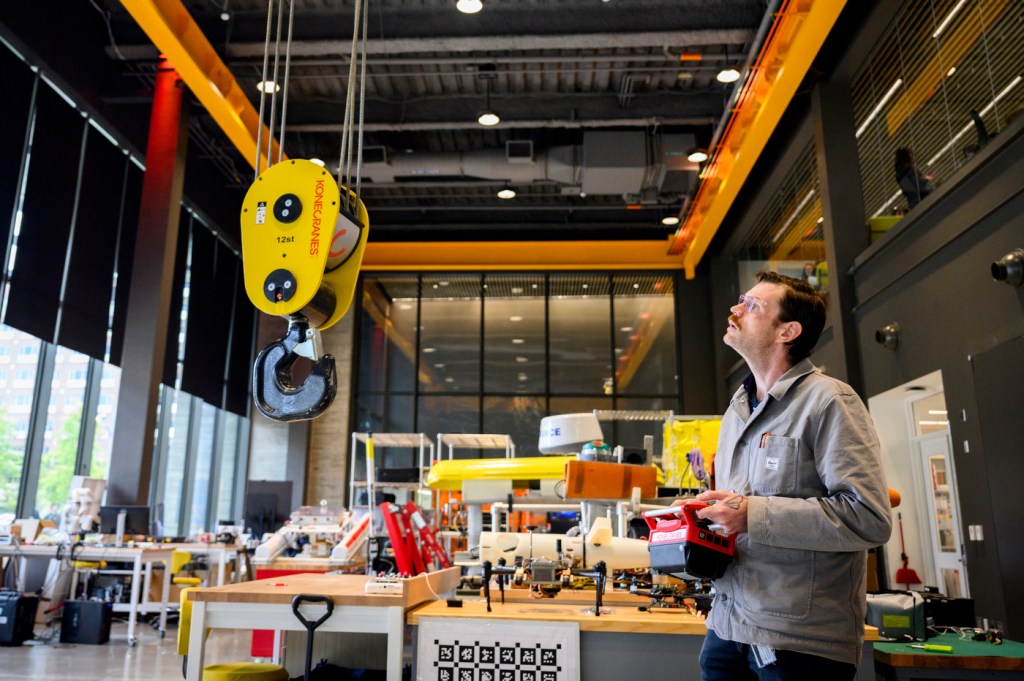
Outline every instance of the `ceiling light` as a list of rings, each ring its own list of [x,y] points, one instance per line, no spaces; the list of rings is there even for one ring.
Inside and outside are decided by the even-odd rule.
[[[452,377],[447,377],[444,379],[446,383],[453,383],[455,379]]]
[[[522,382],[528,380],[528,375],[524,373],[519,373],[518,376],[518,380]]]
[[[521,338],[513,338],[511,342],[514,344],[524,344],[525,340]]]
[[[688,160],[693,163],[702,163],[708,159],[708,154],[704,149],[696,148],[688,152],[687,157]]]
[[[445,365],[443,364],[445,363],[436,363],[432,366],[436,367],[434,368],[443,369]]]
[[[489,127],[497,125],[501,120],[499,114],[491,108],[490,99],[493,82],[497,79],[496,65],[492,63],[485,63],[477,66],[479,80],[483,80],[485,87],[486,102],[483,111],[478,114],[477,122],[483,126]]]
[[[903,82],[902,78],[897,78],[883,97],[879,101],[862,123],[855,133],[855,137],[859,138],[892,96],[894,95]]]
[[[620,331],[627,333],[631,332],[633,331],[633,327],[629,326],[624,326],[620,328]]]
[[[730,67],[719,72],[716,77],[719,82],[726,83],[733,83],[740,79],[740,74],[738,70]]]
[[[322,167],[325,167],[325,163],[322,159],[316,158],[311,158],[308,160],[312,163],[313,163]]]
[[[509,321],[514,322],[518,322],[523,320],[522,316],[515,315],[517,316],[511,316],[509,317]]]
[[[661,221],[663,225],[669,226],[673,226],[679,224],[680,220],[678,216],[665,216]]]
[[[456,7],[460,12],[468,14],[473,14],[482,10],[483,4],[482,0],[457,0]]]
[[[276,92],[280,91],[280,86],[272,81],[262,81],[257,84],[257,88],[260,92],[267,93]]]
[[[529,361],[527,357],[519,356],[515,357],[517,363],[526,363]]]
[[[220,19],[225,22],[230,21],[231,17],[232,16],[230,12],[224,11],[220,14]]]
[[[430,347],[425,347],[427,348],[423,348],[422,352],[426,354],[427,353],[431,353],[436,352],[436,348]]]
[[[521,287],[512,287],[511,289],[511,293],[516,294],[522,294],[525,290]]]
[[[403,303],[398,306],[400,310],[409,310],[413,308],[414,307],[410,304],[406,303]]]
[[[933,38],[938,38],[939,36],[963,7],[966,1],[967,0],[959,0],[959,1],[947,15],[946,15],[932,35]]]
[[[478,115],[477,122],[481,125],[489,127],[497,125],[501,120],[499,115],[495,112],[490,110],[487,110],[482,112]]]
[[[509,188],[505,188],[497,192],[497,197],[501,199],[512,199],[516,197],[516,192]]]

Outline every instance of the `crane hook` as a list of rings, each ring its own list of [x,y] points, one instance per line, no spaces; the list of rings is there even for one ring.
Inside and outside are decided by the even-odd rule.
[[[335,360],[332,355],[322,353],[319,331],[309,328],[308,319],[302,315],[291,315],[285,337],[264,347],[258,355],[254,364],[252,390],[254,402],[261,413],[271,419],[284,422],[314,419],[324,412],[331,404],[337,392],[337,381]],[[292,368],[300,354],[314,360],[314,368],[301,384],[294,385],[292,381]]]

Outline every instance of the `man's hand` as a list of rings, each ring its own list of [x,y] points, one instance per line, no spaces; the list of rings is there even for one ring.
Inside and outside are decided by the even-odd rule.
[[[714,490],[704,492],[696,497],[695,501],[706,502],[717,502],[696,512],[698,518],[710,520],[714,524],[721,526],[729,534],[736,534],[747,531],[747,497],[730,491]]]

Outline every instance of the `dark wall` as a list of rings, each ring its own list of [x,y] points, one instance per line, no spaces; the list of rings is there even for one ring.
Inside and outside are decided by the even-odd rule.
[[[1024,243],[1024,120],[1019,120],[984,150],[982,158],[959,173],[899,223],[899,232],[889,234],[861,257],[855,276],[858,305],[856,315],[866,394],[871,396],[941,369],[949,414],[964,534],[968,525],[982,525],[984,541],[966,541],[967,572],[978,615],[1005,622],[1012,637],[1024,635],[1019,565],[1010,564],[1024,546],[1024,523],[1017,489],[1024,480],[1022,442],[1007,443],[1001,435],[1011,425],[992,407],[982,414],[978,405],[1018,403],[1020,386],[1000,379],[1000,372],[990,369],[993,360],[1005,363],[1007,379],[1024,364],[1024,357],[1013,341],[1024,336],[1024,290],[992,279],[991,263]],[[895,353],[875,343],[875,330],[895,321],[900,325],[900,343]],[[1015,408],[1017,424],[1024,422],[1020,407]]]

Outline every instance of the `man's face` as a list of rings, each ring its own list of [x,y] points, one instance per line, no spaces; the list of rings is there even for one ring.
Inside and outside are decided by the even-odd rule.
[[[778,338],[780,325],[777,320],[780,310],[780,302],[785,290],[782,285],[765,282],[761,282],[740,297],[740,301],[730,308],[727,330],[723,338],[724,342],[745,358],[762,354],[768,351]]]

